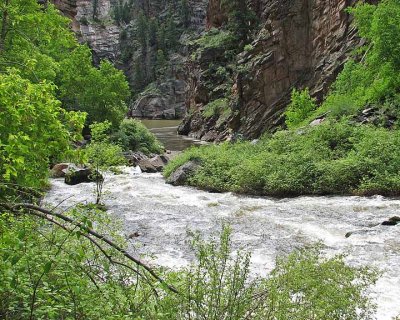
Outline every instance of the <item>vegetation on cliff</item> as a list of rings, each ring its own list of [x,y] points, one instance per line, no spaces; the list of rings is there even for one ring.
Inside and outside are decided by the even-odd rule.
[[[400,146],[399,121],[400,117],[399,78],[400,70],[399,60],[400,41],[398,41],[400,21],[400,3],[395,0],[385,0],[378,5],[360,4],[351,10],[361,34],[367,41],[366,45],[355,53],[355,58],[347,63],[343,71],[339,76],[326,100],[319,107],[306,91],[293,91],[292,101],[286,113],[288,130],[284,130],[272,135],[266,134],[256,143],[245,142],[231,143],[188,150],[176,159],[166,168],[165,175],[168,176],[181,165],[190,160],[197,160],[202,166],[186,183],[216,191],[231,191],[281,196],[289,196],[305,194],[355,194],[370,195],[374,194],[393,195],[400,195],[400,155],[398,151]]]

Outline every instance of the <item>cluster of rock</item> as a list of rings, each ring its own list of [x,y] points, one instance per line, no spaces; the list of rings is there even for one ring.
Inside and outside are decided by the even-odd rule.
[[[69,185],[76,185],[82,183],[86,183],[100,181],[104,179],[102,175],[96,170],[88,166],[82,165],[77,165],[70,163],[60,163],[53,166],[50,173],[52,178],[64,178],[65,183]],[[172,158],[178,154],[179,152],[167,151],[162,155],[153,154],[148,156],[141,152],[128,152],[124,154],[130,166],[139,167],[142,173],[152,173],[161,172],[165,166]]]
[[[160,155],[156,154],[152,154],[148,156],[141,152],[128,152],[124,154],[125,158],[127,159],[130,166],[136,166],[140,168],[142,172],[148,173],[152,173],[161,172],[165,166],[172,158],[179,153],[167,150],[164,154]]]
[[[85,166],[78,166],[74,164],[68,163],[61,163],[55,165],[51,170],[51,176],[54,178],[64,178],[65,183],[69,185],[76,185],[82,183],[86,183],[99,181],[104,180],[103,176],[97,171],[89,167]]]

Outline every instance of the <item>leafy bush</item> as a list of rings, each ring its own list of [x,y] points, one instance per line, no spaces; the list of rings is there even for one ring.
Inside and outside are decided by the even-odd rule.
[[[360,3],[348,11],[355,16],[355,23],[361,36],[366,39],[366,45],[357,51],[357,57],[347,62],[343,70],[337,78],[327,99],[311,118],[316,115],[324,113],[331,112],[332,117],[339,118],[344,115],[352,115],[369,104],[375,104],[380,106],[397,95],[400,82],[399,72],[400,68],[400,43],[399,39],[400,13],[400,3],[396,0],[385,0],[376,5]]]
[[[140,151],[146,154],[155,153],[161,153],[163,149],[162,145],[158,142],[156,138],[139,120],[133,119],[124,119],[121,123],[118,131],[113,135],[112,140],[119,145],[125,150]]]
[[[227,48],[231,46],[235,41],[235,37],[234,36],[231,32],[223,30],[215,29],[211,29],[203,36],[199,39],[194,42],[202,49],[219,48]]]
[[[322,257],[320,249],[316,247],[295,252],[283,259],[278,259],[277,264],[266,284],[267,292],[268,307],[264,319],[300,320],[307,319],[371,319],[374,307],[366,296],[365,289],[376,280],[377,273],[366,268],[353,268],[346,265],[343,260],[343,256],[338,256],[328,259]]]
[[[366,126],[356,126],[344,119],[340,122],[326,122],[316,127],[305,128],[303,132],[281,131],[270,137],[264,137],[255,146],[248,142],[243,142],[234,144],[226,143],[216,146],[207,146],[189,149],[175,159],[165,168],[164,175],[168,176],[178,167],[187,161],[197,159],[201,164],[201,168],[189,179],[188,184],[215,191],[230,191],[279,196],[292,196],[304,194],[367,194],[376,193],[386,195],[400,195],[399,175],[400,153],[392,151],[400,147],[400,132]]]
[[[304,89],[303,91],[298,91],[294,89],[291,96],[291,102],[288,107],[285,113],[286,119],[286,124],[288,128],[293,128],[300,124],[315,110],[317,106],[316,107],[315,99],[311,98],[308,89]]]
[[[224,113],[229,112],[229,108],[228,101],[226,98],[223,98],[212,101],[205,106],[203,111],[202,114],[204,117],[210,117],[218,115],[222,115]]]
[[[89,164],[95,170],[93,174],[94,175],[93,179],[96,183],[96,204],[100,204],[104,183],[105,182],[104,178],[101,174],[102,171],[111,170],[113,167],[123,165],[127,162],[123,154],[122,148],[119,146],[110,142],[109,134],[112,124],[108,121],[101,123],[94,123],[90,126],[92,137],[91,143],[85,148],[84,153]]]
[[[107,319],[205,319],[251,319],[255,320],[292,319],[368,319],[374,309],[365,293],[376,277],[374,272],[366,268],[353,268],[344,264],[342,255],[327,259],[322,257],[319,248],[291,253],[287,258],[280,259],[270,277],[263,279],[249,279],[250,256],[242,252],[232,255],[230,231],[227,227],[222,230],[220,240],[212,239],[206,242],[197,235],[194,240],[196,259],[192,266],[180,271],[152,270],[168,282],[161,284],[143,267],[126,258],[123,252],[127,245],[118,231],[118,226],[109,215],[90,206],[81,206],[65,213],[70,219],[81,224],[79,228],[56,217],[54,219],[62,224],[56,225],[20,209],[18,219],[8,213],[0,215],[0,260],[0,316],[5,319]],[[93,225],[99,235],[97,245],[91,241]],[[109,239],[123,251],[117,250],[99,239]],[[167,289],[167,285],[175,287],[180,293],[178,295]]]

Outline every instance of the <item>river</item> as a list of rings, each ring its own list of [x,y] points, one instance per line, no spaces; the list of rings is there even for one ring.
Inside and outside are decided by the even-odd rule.
[[[181,151],[193,145],[199,145],[205,143],[200,141],[186,136],[178,135],[177,133],[177,129],[182,120],[140,120],[157,138],[164,146],[167,150],[176,151]]]
[[[400,215],[400,200],[380,197],[301,197],[289,199],[279,199],[240,196],[230,193],[210,193],[188,187],[174,187],[166,184],[160,174],[140,174],[136,168],[124,168],[122,175],[107,175],[104,200],[111,215],[122,220],[126,236],[136,231],[140,235],[130,241],[133,254],[146,254],[150,263],[176,268],[186,265],[192,260],[193,254],[188,244],[188,230],[199,231],[206,237],[220,231],[222,223],[229,223],[233,229],[233,245],[235,249],[244,248],[252,253],[251,266],[253,275],[265,275],[273,268],[276,257],[313,243],[322,242],[326,254],[348,253],[347,262],[355,266],[368,265],[377,267],[382,271],[382,275],[371,293],[378,305],[376,320],[388,320],[400,313],[400,225],[392,227],[377,225],[391,216]],[[66,199],[60,206],[60,210],[73,204],[94,200],[94,184],[82,184],[75,186],[67,186],[62,179],[52,179],[51,188],[44,201],[54,206]],[[347,239],[344,234],[354,230],[360,230]]]

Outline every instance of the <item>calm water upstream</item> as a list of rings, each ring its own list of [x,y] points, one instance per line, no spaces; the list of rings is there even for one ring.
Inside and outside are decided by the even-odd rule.
[[[175,187],[166,184],[160,174],[141,174],[134,168],[125,168],[123,174],[107,176],[105,187],[105,202],[111,215],[122,220],[126,235],[138,231],[139,237],[130,240],[132,253],[137,255],[146,253],[148,262],[173,268],[178,268],[188,264],[193,258],[193,253],[188,244],[189,237],[187,231],[199,231],[206,237],[219,231],[223,222],[231,224],[233,231],[233,249],[242,248],[252,253],[251,267],[253,275],[265,275],[273,268],[276,257],[307,245],[318,242],[323,244],[325,253],[329,255],[347,253],[347,263],[358,266],[367,265],[378,267],[382,272],[382,276],[370,293],[378,305],[376,320],[390,320],[400,312],[400,225],[391,227],[378,225],[384,220],[396,215],[400,215],[400,200],[380,197],[302,197],[290,199],[278,199],[247,197],[228,193],[214,194],[188,187]],[[94,201],[94,184],[83,184],[72,186],[65,185],[62,179],[53,179],[51,188],[44,201],[48,204],[54,206],[66,199],[57,209],[61,210],[78,202]],[[345,233],[357,230],[351,237],[346,238]]]
[[[203,143],[198,140],[193,139],[186,136],[178,135],[177,133],[177,129],[182,120],[141,120],[143,124],[153,132],[158,139],[164,146],[168,150],[177,151],[181,151],[193,145],[198,145]]]

